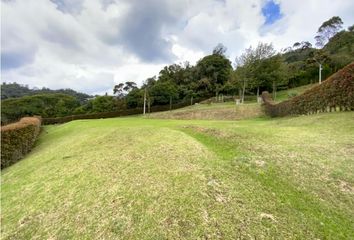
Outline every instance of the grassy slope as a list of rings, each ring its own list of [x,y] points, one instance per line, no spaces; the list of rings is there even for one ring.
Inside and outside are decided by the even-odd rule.
[[[293,88],[290,89],[277,92],[276,101],[279,102],[286,100],[290,98],[291,94],[299,95],[301,94],[312,87],[316,85],[317,84],[307,84],[309,85],[304,85],[299,87]]]
[[[148,118],[161,119],[172,119],[189,120],[193,119],[206,120],[237,120],[258,117],[263,115],[259,104],[255,103],[250,103],[243,105],[237,105],[233,102],[227,102],[223,103],[199,104],[175,110],[148,114]]]
[[[205,238],[210,239],[248,239],[256,237],[260,239],[350,239],[354,237],[354,156],[354,112],[276,119],[256,119],[233,122],[225,121],[194,121],[160,120],[137,118],[124,118],[74,121],[60,126],[47,126],[41,136],[37,146],[27,158],[2,171],[2,239],[27,239],[31,238],[74,239],[174,239],[178,238],[189,239]]]
[[[255,102],[256,100],[251,101],[246,104],[242,105],[237,105],[233,102],[218,103],[206,104],[199,104],[175,110],[155,113],[148,115],[148,118],[159,119],[172,119],[189,120],[193,119],[206,120],[234,120],[247,119],[257,117],[259,117],[263,115],[260,105]],[[315,85],[311,84],[287,90],[278,91],[276,100],[277,102],[282,101],[289,99],[290,95],[294,94],[298,95],[302,93],[306,90]]]

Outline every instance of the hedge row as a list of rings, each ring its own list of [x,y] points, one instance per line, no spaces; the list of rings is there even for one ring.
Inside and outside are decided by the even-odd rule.
[[[1,127],[1,169],[9,166],[15,163],[21,159],[26,154],[31,150],[36,139],[40,131],[41,121],[40,117],[25,117],[20,119],[18,122],[7,125]]]
[[[109,118],[125,116],[141,114],[143,113],[143,109],[141,108],[136,108],[134,109],[130,109],[113,112],[107,112],[97,113],[87,114],[73,115],[64,117],[50,118],[43,118],[42,122],[44,125],[55,124],[65,123],[73,120],[88,119],[94,119]],[[172,109],[176,109],[184,107],[190,105],[190,104],[191,103],[188,101],[179,103],[175,104],[171,105],[173,106],[168,105],[152,106],[150,110],[150,112],[154,112],[165,111]],[[193,102],[198,102],[205,99],[197,99]]]
[[[262,97],[264,104],[266,114],[272,117],[279,117],[289,115],[312,114],[320,112],[337,111],[350,111],[354,110],[354,62],[331,76],[321,84],[317,85],[300,95],[286,101],[276,104],[272,100],[270,95],[267,91],[262,93]]]

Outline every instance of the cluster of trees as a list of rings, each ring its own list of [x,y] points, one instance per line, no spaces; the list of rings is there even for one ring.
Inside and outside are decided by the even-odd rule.
[[[189,101],[194,98],[199,97],[206,97],[221,93],[223,92],[223,87],[230,78],[233,70],[230,60],[225,55],[226,48],[222,45],[218,45],[214,50],[212,54],[204,57],[194,66],[191,65],[187,62],[180,64],[174,64],[164,67],[159,73],[159,75],[147,79],[139,89],[136,85],[131,86],[128,82],[124,84],[119,84],[114,87],[114,93],[118,93],[118,98],[123,99],[127,108],[143,107],[144,97],[146,97],[148,107],[155,105],[159,105],[170,104],[178,102]]]
[[[349,27],[348,30],[342,30],[343,21],[336,16],[321,24],[315,37],[317,48],[312,47],[312,43],[305,41],[297,42],[277,54],[272,44],[260,43],[254,48],[249,46],[235,61],[234,70],[230,61],[225,55],[226,47],[221,44],[216,46],[211,54],[200,59],[194,67],[187,62],[182,64],[173,64],[163,68],[157,77],[148,78],[140,88],[128,82],[114,86],[114,93],[118,93],[118,99],[124,99],[124,105],[128,108],[141,107],[146,96],[148,106],[166,104],[178,101],[188,101],[196,97],[218,96],[219,94],[236,95],[244,102],[245,95],[256,95],[265,90],[272,92],[275,99],[277,88],[289,88],[317,82],[318,76],[318,63],[322,63],[322,79],[326,78],[333,73],[342,68],[354,60],[354,26]]]
[[[139,87],[133,81],[117,84],[113,89],[114,96],[98,96],[94,97],[68,89],[55,90],[45,89],[30,89],[15,83],[7,84],[2,84],[2,121],[9,119],[14,120],[27,115],[40,115],[44,117],[57,117],[78,114],[109,112],[126,109],[139,108],[144,105],[144,99],[149,110],[151,106],[188,102],[192,102],[197,98],[204,98],[222,95],[228,95],[237,96],[243,102],[246,96],[252,95],[257,97],[263,91],[272,92],[275,99],[277,88],[290,88],[316,82],[318,78],[318,63],[322,64],[322,73],[323,79],[350,63],[354,61],[354,25],[346,30],[342,30],[343,21],[338,17],[333,17],[320,26],[315,38],[318,48],[314,48],[308,41],[297,42],[280,52],[276,52],[272,44],[260,43],[255,47],[249,47],[239,56],[235,60],[234,68],[225,54],[227,49],[224,45],[218,44],[210,54],[201,59],[193,66],[187,62],[179,64],[174,64],[164,67],[157,76],[149,78]]]
[[[78,98],[67,94],[55,93],[48,93],[44,94],[40,94],[25,96],[18,98],[9,98],[1,101],[1,123],[4,124],[15,121],[25,116],[32,116],[36,115],[44,118],[53,117],[61,117],[70,115],[83,114],[106,112],[112,112],[125,109],[124,103],[115,97],[111,96],[98,96],[82,101]]]
[[[26,96],[41,94],[64,94],[75,97],[77,99],[82,103],[86,101],[88,99],[93,97],[90,95],[72,90],[73,89],[66,89],[52,90],[48,88],[40,88],[42,89],[35,88],[31,89],[26,85],[21,85],[15,82],[13,83],[7,83],[5,82],[1,84],[1,100],[4,100],[10,98],[17,98],[21,97]]]

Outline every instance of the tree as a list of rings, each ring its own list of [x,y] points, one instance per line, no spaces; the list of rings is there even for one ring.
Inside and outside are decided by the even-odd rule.
[[[261,78],[263,78],[267,86],[271,85],[274,100],[276,99],[276,95],[277,87],[282,85],[286,85],[288,82],[288,78],[286,78],[287,69],[287,65],[285,65],[282,58],[280,54],[278,54],[273,56],[262,61],[262,66],[261,64],[260,70]]]
[[[312,44],[310,42],[306,41],[302,41],[301,43],[299,42],[294,43],[293,48],[293,49],[297,50],[298,49],[303,50],[307,49],[312,48]]]
[[[241,56],[236,58],[236,62],[237,66],[242,68],[237,71],[236,76],[243,78],[242,91],[242,96],[241,100],[243,103],[246,87],[251,89],[256,87],[257,91],[257,100],[259,96],[259,91],[261,86],[265,85],[267,75],[269,70],[267,66],[267,62],[265,60],[274,56],[275,52],[274,48],[272,44],[263,43],[259,43],[256,48],[249,47],[245,51]]]
[[[149,93],[154,99],[154,103],[158,105],[161,105],[171,103],[171,100],[175,99],[178,97],[177,93],[177,89],[175,85],[170,81],[166,82],[168,81],[163,82],[159,81],[155,84],[153,85],[149,91]]]
[[[352,25],[348,27],[348,31],[350,32],[354,32],[354,25]]]
[[[342,25],[343,23],[341,18],[337,16],[335,16],[331,18],[323,23],[322,24],[319,28],[315,37],[316,42],[316,46],[320,47],[322,48],[341,28],[342,30]]]
[[[135,88],[128,93],[125,98],[126,98],[126,104],[128,108],[132,108],[141,107],[143,104],[143,99],[144,91],[143,89]]]
[[[127,81],[126,83],[125,81],[125,86],[123,88],[124,91],[129,93],[131,90],[137,88],[137,86],[135,82]]]
[[[118,97],[123,97],[123,91],[124,83],[119,83],[119,84],[114,86],[113,91],[114,94],[117,94]]]
[[[109,112],[117,110],[115,102],[114,97],[110,96],[97,96],[96,98],[92,100],[92,111],[95,112]]]
[[[26,96],[18,98],[11,98],[1,101],[1,120],[3,123],[9,121],[13,121],[25,116],[29,116],[38,115],[44,117],[58,117],[72,114],[75,108],[77,108],[81,103],[74,97],[69,95],[61,94],[52,94],[39,94],[30,96]]]
[[[205,91],[204,94],[208,95],[211,91],[218,95],[220,87],[226,83],[229,79],[231,75],[232,69],[231,63],[225,56],[217,54],[212,54],[214,55],[209,55],[205,57],[198,61],[197,66],[197,77],[199,80],[199,85],[204,86]]]
[[[215,55],[220,55],[225,56],[225,54],[227,50],[227,48],[221,43],[217,43],[219,44],[215,47],[214,48],[212,54]]]

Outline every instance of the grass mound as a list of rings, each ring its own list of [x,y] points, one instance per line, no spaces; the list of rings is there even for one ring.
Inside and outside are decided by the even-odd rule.
[[[2,192],[1,196],[2,218],[2,239],[9,239],[202,239],[245,239],[249,238],[266,239],[350,239],[354,234],[354,175],[352,170],[354,166],[354,112],[323,114],[306,117],[271,119],[261,118],[234,122],[230,121],[191,121],[126,118],[75,121],[57,126],[46,126],[35,149],[23,160],[2,171]]]

